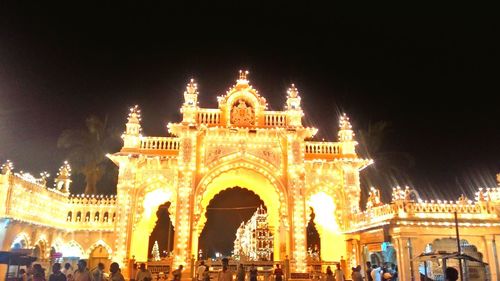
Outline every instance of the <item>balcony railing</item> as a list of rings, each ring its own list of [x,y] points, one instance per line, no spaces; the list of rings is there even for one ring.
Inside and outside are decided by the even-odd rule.
[[[144,137],[141,141],[141,150],[172,150],[176,151],[179,150],[179,139],[170,137]]]
[[[310,141],[305,143],[305,153],[306,159],[331,159],[336,158],[342,155],[342,144],[334,142],[314,142]]]
[[[197,121],[199,124],[214,125],[219,125],[220,123],[220,110],[218,109],[200,109],[198,112]]]
[[[270,127],[285,127],[287,124],[286,112],[272,111],[266,111],[265,113],[264,111],[265,122],[265,126]]]

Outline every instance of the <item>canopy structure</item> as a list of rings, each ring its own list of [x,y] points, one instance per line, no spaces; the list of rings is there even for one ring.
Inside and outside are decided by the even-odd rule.
[[[29,256],[27,252],[23,251],[0,251],[0,264],[15,265],[19,265],[19,266],[32,264],[38,258],[30,256]]]
[[[451,253],[443,253],[439,252],[441,253],[424,253],[414,258],[414,261],[421,262],[426,261],[430,261],[440,259],[445,259],[443,260],[451,259],[462,260],[480,263],[482,265],[488,265],[488,264],[471,256],[465,254],[461,254],[457,252]]]

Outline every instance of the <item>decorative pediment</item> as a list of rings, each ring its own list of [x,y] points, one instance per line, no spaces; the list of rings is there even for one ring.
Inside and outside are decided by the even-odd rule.
[[[260,96],[257,91],[249,84],[249,80],[247,79],[248,71],[240,71],[239,75],[239,79],[237,79],[237,83],[227,91],[225,95],[218,97],[219,108],[227,117],[228,125],[241,126],[253,126],[258,125],[259,115],[267,109],[267,102],[265,98]]]

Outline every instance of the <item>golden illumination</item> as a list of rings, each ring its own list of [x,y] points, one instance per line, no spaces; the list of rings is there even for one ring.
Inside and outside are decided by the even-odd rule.
[[[285,111],[269,111],[267,101],[250,84],[248,72],[240,71],[235,84],[224,95],[218,96],[218,108],[201,108],[198,103],[198,86],[193,79],[187,83],[181,108],[182,120],[177,123],[168,123],[169,136],[142,136],[141,113],[137,105],[130,109],[123,135],[123,147],[119,152],[107,155],[119,168],[117,196],[87,195],[70,195],[71,167],[65,161],[51,187],[47,187],[48,173],[43,173],[39,179],[25,172],[14,172],[14,165],[9,161],[2,165],[0,179],[0,227],[6,229],[2,247],[7,250],[16,239],[23,242],[29,249],[37,243],[43,243],[66,255],[78,255],[82,258],[88,258],[94,248],[102,246],[106,250],[110,260],[120,263],[126,276],[130,260],[147,261],[149,236],[156,224],[156,212],[161,204],[170,202],[169,213],[174,229],[173,266],[184,265],[188,275],[193,257],[198,257],[198,238],[206,223],[206,210],[209,203],[220,192],[236,186],[250,190],[263,200],[267,208],[269,229],[272,234],[274,259],[282,261],[288,256],[292,273],[308,271],[306,230],[309,207],[314,208],[315,222],[321,241],[321,257],[323,261],[338,262],[343,258],[351,262],[362,261],[362,244],[372,239],[381,239],[375,235],[383,228],[389,231],[397,251],[402,280],[408,280],[408,239],[413,239],[417,249],[425,239],[416,235],[417,231],[431,235],[453,235],[454,213],[458,213],[459,227],[473,227],[482,234],[476,240],[487,241],[488,260],[493,256],[491,250],[495,235],[499,234],[500,187],[480,189],[473,201],[463,197],[456,201],[423,201],[409,188],[394,188],[391,203],[384,204],[377,189],[371,189],[366,211],[360,211],[360,171],[372,163],[371,159],[358,158],[354,131],[346,114],[339,116],[338,142],[309,140],[317,134],[317,129],[303,126],[301,100],[298,89],[293,85],[282,95],[286,98]]]

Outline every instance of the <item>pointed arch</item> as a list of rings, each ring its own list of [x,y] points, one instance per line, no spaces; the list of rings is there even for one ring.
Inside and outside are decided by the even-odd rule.
[[[15,236],[11,244],[11,248],[14,248],[19,247],[23,249],[29,248],[32,244],[31,243],[30,236],[24,232],[21,232]]]
[[[69,242],[62,246],[61,251],[63,255],[63,257],[74,257],[85,258],[85,252],[80,244],[74,240],[69,241]]]
[[[113,252],[111,247],[105,242],[101,239],[97,241],[90,246],[87,251],[86,254],[87,257],[91,257],[90,256],[93,250],[100,246],[104,247],[108,253],[109,256],[111,256]]]

